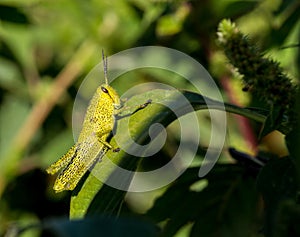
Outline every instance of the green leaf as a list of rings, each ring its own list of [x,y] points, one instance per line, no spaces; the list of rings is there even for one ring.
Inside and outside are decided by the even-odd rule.
[[[0,20],[3,21],[13,22],[14,23],[29,24],[29,21],[27,17],[19,8],[10,6],[0,5]]]
[[[249,236],[257,233],[259,229],[257,223],[253,222],[257,215],[255,210],[258,200],[258,196],[255,187],[255,179],[247,174],[243,168],[237,165],[216,165],[203,180],[207,180],[208,185],[203,189],[197,192],[190,189],[194,183],[199,181],[198,172],[198,168],[189,168],[183,175],[178,178],[170,188],[160,197],[155,201],[154,205],[145,215],[150,217],[158,223],[165,221],[166,223],[163,227],[163,232],[162,236],[173,236],[184,226],[189,223],[193,223],[190,236]]]
[[[10,176],[14,175],[19,164],[19,160],[21,157],[17,154],[17,150],[14,146],[12,148],[13,140],[15,137],[23,122],[24,117],[28,116],[29,110],[29,106],[23,101],[17,99],[11,96],[7,96],[4,101],[1,108],[0,113],[0,174],[6,178]]]
[[[276,217],[278,213],[278,209],[280,204],[284,201],[289,200],[296,201],[297,195],[299,188],[299,183],[296,169],[294,164],[290,157],[284,157],[286,158],[274,159],[268,162],[263,168],[260,173],[258,177],[257,185],[259,190],[262,194],[264,199],[265,207],[265,222],[264,231],[266,236],[270,237],[275,236],[276,221]]]
[[[300,205],[291,200],[287,200],[287,201],[282,202],[279,208],[277,220],[274,233],[275,233],[275,237],[281,237],[292,236],[297,237],[295,236],[300,236],[300,225],[299,227],[300,219]]]
[[[181,32],[180,31],[182,27],[182,22],[172,15],[165,15],[160,18],[158,22],[157,28],[156,30],[158,35],[162,36],[166,36],[173,35],[179,32]]]
[[[115,190],[103,184],[100,180],[108,182],[111,180],[120,184],[121,190],[126,190],[132,177],[131,176],[123,177],[119,175],[115,168],[114,164],[122,167],[123,169],[135,171],[141,158],[134,157],[127,154],[122,150],[118,153],[109,151],[102,161],[96,164],[91,173],[86,179],[85,182],[78,186],[74,192],[71,201],[70,214],[70,218],[81,218],[86,215],[93,215],[98,213],[115,214],[122,202],[125,192],[115,189]],[[149,138],[149,129],[152,124],[159,123],[166,126],[176,119],[175,114],[167,107],[171,104],[183,114],[187,113],[185,104],[178,101],[178,92],[167,90],[157,89],[133,97],[125,104],[124,109],[120,115],[127,115],[131,113],[140,105],[151,99],[152,103],[144,109],[141,110],[131,116],[126,117],[119,120],[117,126],[117,133],[110,143],[115,147],[119,146],[114,142],[117,140],[119,144],[127,144],[124,148],[127,150],[133,149],[131,144],[126,143],[128,138],[125,135],[129,127],[131,137],[139,144],[143,144],[147,142]],[[195,110],[207,109],[208,103],[210,108],[223,110],[223,103],[206,98],[199,94],[185,91],[181,91]],[[226,104],[226,110],[252,118],[260,122],[264,121],[265,116],[253,111],[228,104]],[[166,106],[160,105],[162,101]]]
[[[299,114],[300,108],[300,90],[298,90],[297,95],[297,99],[294,105],[293,109],[295,112],[295,121],[293,121],[293,130],[288,134],[287,135],[285,139],[290,155],[293,159],[296,165],[297,171],[298,169],[298,174],[300,174],[300,148],[299,144],[300,138],[300,112]]]
[[[23,81],[19,70],[15,64],[14,62],[7,60],[3,58],[0,58],[0,86],[13,93],[19,95],[26,95],[27,91],[25,89],[25,85]]]
[[[228,4],[224,10],[222,17],[225,18],[233,18],[247,13],[248,12],[252,11],[257,5],[258,3],[258,1],[235,1],[229,4]]]
[[[56,161],[57,157],[60,157],[65,154],[68,150],[73,144],[73,136],[71,131],[67,129],[56,135],[51,141],[50,141],[43,146],[39,153],[40,155],[41,164],[45,167]]]
[[[284,14],[284,19],[285,19],[280,27],[277,27],[273,29],[270,36],[271,36],[272,40],[272,44],[278,45],[282,45],[295,27],[296,29],[296,25],[299,24],[300,11],[300,7],[299,3],[295,1],[293,3],[291,0],[289,8],[287,9],[281,9],[282,11],[280,12],[281,18]]]
[[[283,126],[282,124],[286,124],[283,121],[284,118],[283,111],[281,108],[273,108],[275,109],[271,110],[267,116],[263,126],[260,132],[259,137],[261,138],[265,136],[271,132],[275,130],[277,130],[285,134],[287,133],[288,129]]]

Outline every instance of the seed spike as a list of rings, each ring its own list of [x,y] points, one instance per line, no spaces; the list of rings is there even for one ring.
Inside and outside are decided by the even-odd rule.
[[[105,56],[104,51],[102,48],[102,58],[103,62],[104,70],[105,83],[108,85],[107,70],[107,56]]]

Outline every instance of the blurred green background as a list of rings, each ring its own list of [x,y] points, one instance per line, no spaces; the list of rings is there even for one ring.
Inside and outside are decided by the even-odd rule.
[[[139,46],[154,45],[164,46],[182,51],[197,60],[211,73],[223,94],[225,101],[243,106],[249,105],[251,98],[248,94],[241,91],[242,83],[234,79],[225,57],[216,44],[216,32],[218,23],[225,17],[236,21],[240,29],[258,43],[266,54],[279,61],[290,77],[296,81],[299,76],[299,66],[300,6],[297,0],[228,1],[210,0],[176,0],[172,1],[162,0],[111,0],[58,0],[54,1],[24,0],[2,1],[0,3],[0,229],[0,235],[13,225],[24,225],[37,222],[53,216],[68,216],[70,193],[53,194],[52,187],[54,178],[45,174],[45,168],[60,157],[73,144],[72,129],[72,107],[76,93],[83,79],[101,59],[101,50],[110,55],[126,49]],[[239,117],[229,115],[228,132],[226,147],[233,146],[252,155],[256,152],[256,129],[245,128]],[[143,213],[151,207],[155,198],[165,190],[142,194],[127,194],[127,213]],[[286,154],[282,136],[278,133],[270,135],[260,147],[278,155]],[[164,73],[141,72],[130,73],[136,83],[151,81],[165,82],[169,80]],[[168,159],[168,152],[172,154],[172,144],[177,143],[171,138],[167,146],[164,159]],[[186,88],[184,81],[167,82],[178,88]],[[234,162],[225,150],[221,160],[226,163]],[[177,236],[188,236],[188,226],[177,232]],[[115,84],[118,91],[123,91],[125,85]],[[207,123],[207,114],[202,112],[203,124]],[[201,147],[205,147],[207,141],[204,135]],[[40,234],[33,231],[27,236],[37,236]]]

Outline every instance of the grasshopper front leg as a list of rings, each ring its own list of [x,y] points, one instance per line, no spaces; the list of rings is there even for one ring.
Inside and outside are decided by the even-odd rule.
[[[150,99],[143,104],[138,105],[133,111],[133,112],[123,115],[120,115],[121,112],[122,114],[122,108],[119,113],[115,115],[115,118],[118,120],[123,118],[128,117],[145,108],[152,103],[152,100]]]

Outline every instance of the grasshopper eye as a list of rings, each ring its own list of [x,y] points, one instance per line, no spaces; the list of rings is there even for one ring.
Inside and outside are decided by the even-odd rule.
[[[105,87],[101,87],[101,89],[104,93],[108,93],[108,91]]]

